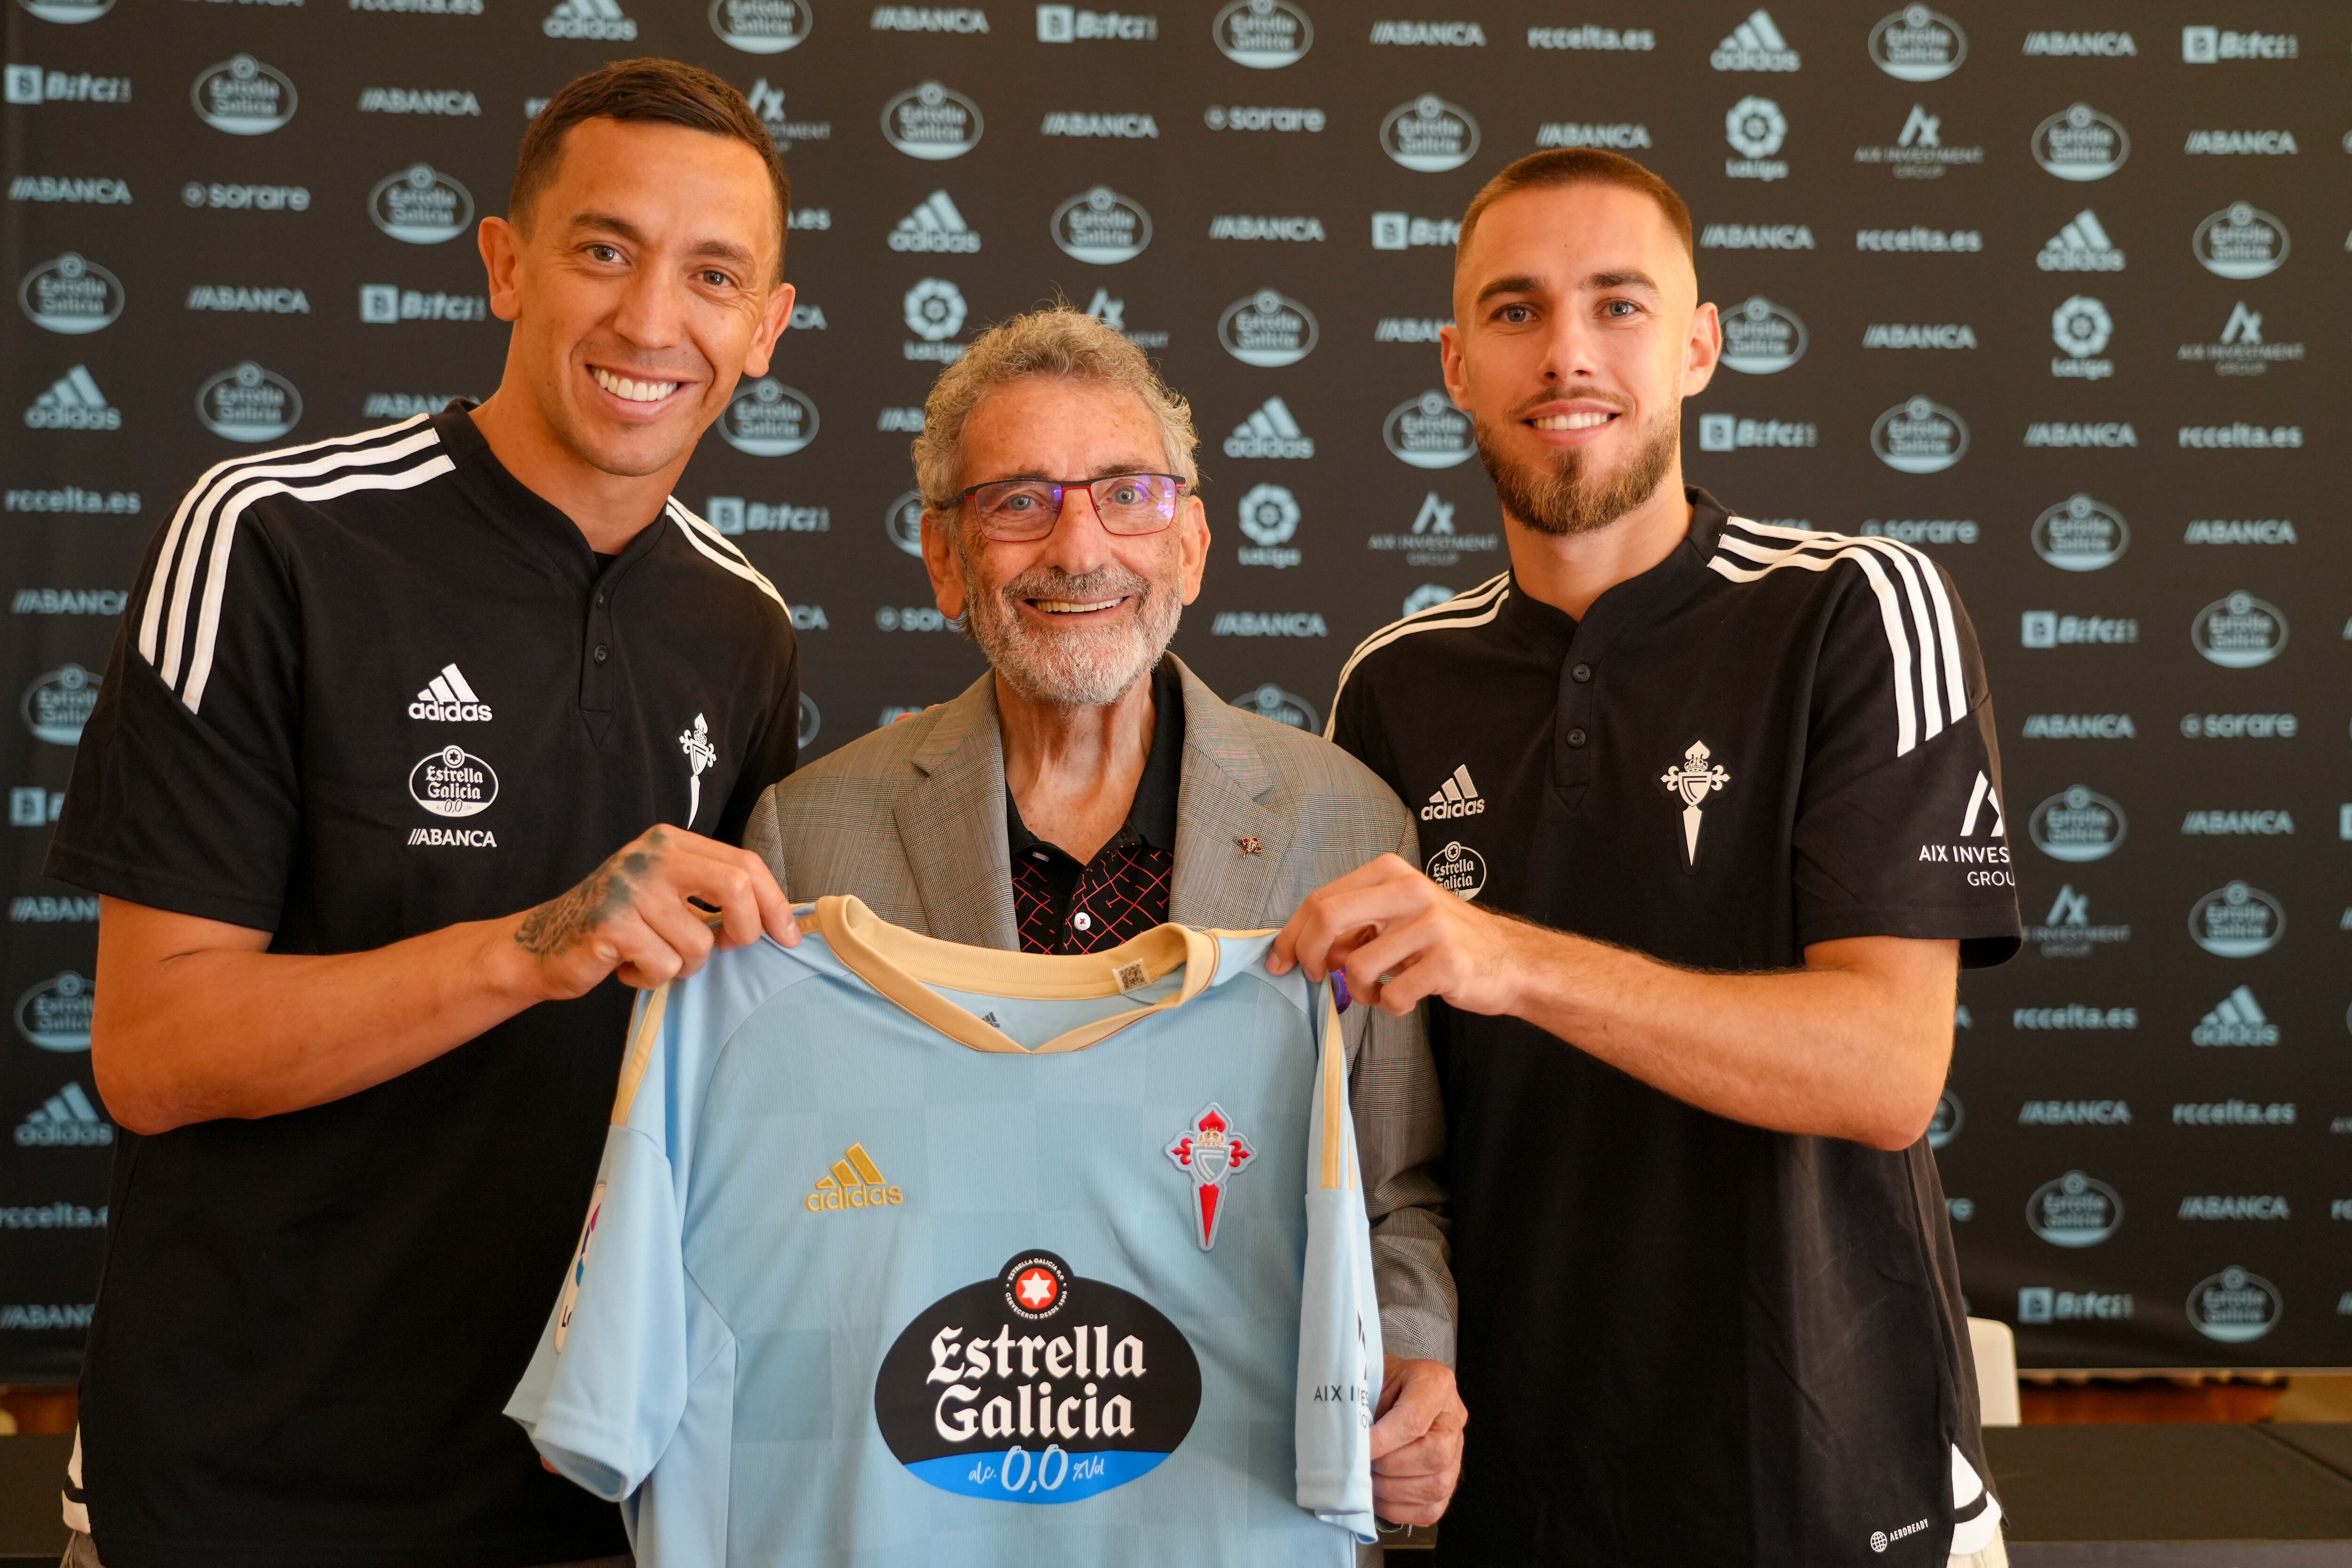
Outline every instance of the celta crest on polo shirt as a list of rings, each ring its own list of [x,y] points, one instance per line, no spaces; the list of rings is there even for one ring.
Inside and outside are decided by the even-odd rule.
[[[1255,1159],[1255,1151],[1218,1104],[1211,1102],[1166,1147],[1164,1152],[1179,1171],[1191,1176],[1195,1237],[1202,1252],[1213,1248],[1222,1216],[1225,1184]]]
[[[1732,779],[1727,769],[1712,762],[1712,752],[1703,740],[1695,740],[1679,763],[1669,767],[1661,776],[1662,784],[1683,801],[1682,821],[1687,869],[1695,869],[1705,800],[1711,794],[1723,790]]]
[[[701,774],[717,761],[717,750],[709,739],[707,719],[703,713],[698,712],[691,729],[681,731],[677,740],[689,766],[689,811],[685,826],[690,828],[698,815]]]

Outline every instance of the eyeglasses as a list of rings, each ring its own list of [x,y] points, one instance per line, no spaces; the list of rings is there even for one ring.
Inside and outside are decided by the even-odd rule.
[[[1187,487],[1182,479],[1167,474],[1132,473],[1106,476],[1090,480],[1031,479],[1006,479],[969,487],[940,509],[969,501],[984,538],[1000,542],[1034,542],[1049,536],[1059,519],[1067,491],[1083,490],[1089,494],[1097,515],[1107,532],[1119,536],[1143,536],[1170,528]]]

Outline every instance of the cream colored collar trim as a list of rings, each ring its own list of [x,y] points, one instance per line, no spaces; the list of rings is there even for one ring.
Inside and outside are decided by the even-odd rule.
[[[828,896],[816,900],[813,923],[844,963],[885,996],[938,1031],[975,1050],[1003,1054],[1053,1054],[1087,1048],[1150,1015],[1181,1006],[1204,990],[1214,977],[1220,948],[1213,936],[1177,924],[1162,924],[1117,948],[1082,956],[1017,953],[943,942],[882,921],[856,897]],[[929,988],[935,985],[1019,1000],[1077,1000],[1117,997],[1161,979],[1181,967],[1185,973],[1179,989],[1160,1000],[1064,1033],[1032,1050]]]

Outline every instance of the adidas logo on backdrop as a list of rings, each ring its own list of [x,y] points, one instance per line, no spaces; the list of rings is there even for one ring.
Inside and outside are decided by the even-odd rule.
[[[2043,271],[2121,271],[2126,266],[2126,253],[2114,245],[2093,211],[2085,207],[2046,243],[2037,256],[2037,267]]]
[[[970,228],[946,190],[936,190],[897,225],[887,240],[893,251],[936,253],[971,253],[982,248],[981,237]]]
[[[1314,439],[1305,434],[1280,396],[1270,396],[1261,407],[1252,412],[1225,439],[1222,447],[1226,457],[1239,458],[1311,458],[1315,453]]]
[[[2250,988],[2242,984],[2203,1017],[2191,1032],[2192,1044],[2200,1047],[2270,1047],[2278,1045],[2281,1036],[2280,1026],[2268,1019]]]
[[[1469,816],[1483,814],[1487,804],[1479,794],[1465,764],[1458,766],[1420,810],[1420,819],[1426,821]]]
[[[494,717],[491,708],[478,696],[454,662],[444,667],[407,707],[409,718],[443,721],[490,721]]]
[[[78,1082],[70,1082],[27,1115],[15,1131],[15,1142],[24,1148],[105,1147],[114,1142],[115,1128],[100,1112]]]
[[[820,1178],[803,1202],[810,1213],[897,1205],[904,1202],[903,1189],[888,1184],[861,1142],[853,1142],[845,1152],[844,1156],[832,1163],[829,1173]]]
[[[1710,56],[1710,65],[1718,71],[1752,71],[1793,72],[1801,68],[1801,57],[1789,44],[1767,11],[1759,7],[1720,41]]]
[[[549,37],[605,41],[634,41],[637,36],[637,25],[625,15],[615,0],[561,0],[542,21],[541,31]]]
[[[110,405],[85,365],[77,364],[25,410],[24,422],[30,429],[113,430],[121,428],[121,413]]]

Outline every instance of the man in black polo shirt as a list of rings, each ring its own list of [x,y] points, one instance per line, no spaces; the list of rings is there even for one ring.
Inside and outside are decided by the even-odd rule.
[[[1462,1563],[1826,1565],[2003,1561],[1942,1193],[1924,1137],[1950,1058],[1956,967],[2001,962],[2019,943],[1990,705],[1974,637],[1949,581],[1926,557],[1895,543],[1744,522],[1680,479],[1679,405],[1707,384],[1721,350],[1715,308],[1698,303],[1686,207],[1655,175],[1613,154],[1577,150],[1528,157],[1492,181],[1465,216],[1444,358],[1449,391],[1471,414],[1507,521],[1513,571],[1367,639],[1342,672],[1332,731],[1419,813],[1424,867],[1389,857],[1316,893],[1277,943],[1315,973],[1343,966],[1358,995],[1395,1012],[1428,1001],[1447,1110],[1461,1386],[1470,1412],[1462,1482],[1441,1531],[1440,1560]]]
[[[667,61],[614,65],[564,88],[525,135],[509,215],[481,226],[493,309],[514,324],[503,382],[484,405],[215,466],[150,547],[53,845],[50,872],[103,894],[92,1065],[124,1137],[113,1167],[113,1231],[82,1379],[80,1466],[68,1513],[110,1567],[533,1564],[614,1557],[627,1546],[616,1510],[542,1468],[501,1405],[527,1363],[579,1227],[602,1144],[633,986],[696,969],[716,945],[799,937],[774,879],[735,842],[761,789],[794,765],[799,691],[790,615],[772,584],[667,491],[743,373],[762,374],[793,295],[782,279],[786,177],[758,116],[719,78]],[[722,911],[716,934],[689,899]]]

